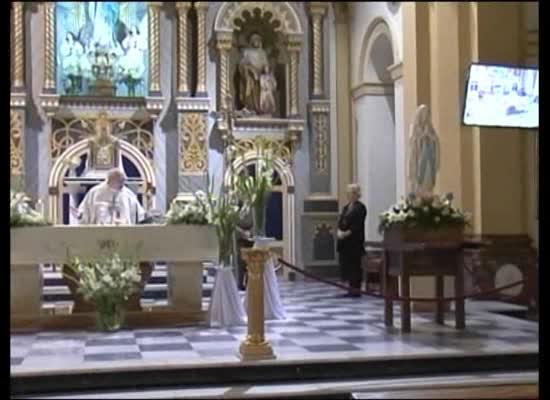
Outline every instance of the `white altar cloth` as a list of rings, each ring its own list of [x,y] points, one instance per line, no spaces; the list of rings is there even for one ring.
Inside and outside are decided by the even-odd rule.
[[[216,275],[214,287],[211,297],[209,308],[209,323],[211,327],[219,326],[224,327],[229,326],[246,325],[246,314],[240,296],[234,276],[233,268],[228,268],[216,267]]]

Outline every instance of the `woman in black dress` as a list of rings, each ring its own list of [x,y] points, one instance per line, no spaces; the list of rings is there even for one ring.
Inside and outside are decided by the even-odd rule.
[[[365,253],[364,245],[365,239],[364,228],[365,230],[365,221],[367,214],[367,210],[364,204],[358,200],[362,195],[358,184],[350,184],[348,187],[348,204],[344,206],[339,218],[337,236],[338,240],[337,245],[337,250],[339,254],[339,260],[342,281],[347,282],[351,288],[346,297],[361,297],[360,290],[363,276],[361,262],[362,258]]]

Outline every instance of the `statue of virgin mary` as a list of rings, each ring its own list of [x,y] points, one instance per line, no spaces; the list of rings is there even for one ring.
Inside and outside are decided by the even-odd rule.
[[[417,193],[432,194],[434,188],[436,183],[436,177],[439,170],[440,162],[440,157],[439,140],[432,125],[429,108],[425,105],[421,105],[417,110],[415,115],[414,122],[411,126],[411,130],[409,142],[410,153],[409,166],[409,180],[412,192]]]

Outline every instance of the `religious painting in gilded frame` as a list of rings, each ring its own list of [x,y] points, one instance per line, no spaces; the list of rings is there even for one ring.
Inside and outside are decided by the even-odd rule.
[[[57,86],[60,95],[73,96],[144,97],[147,93],[148,81],[148,15],[146,2],[110,2],[56,2],[56,44]]]

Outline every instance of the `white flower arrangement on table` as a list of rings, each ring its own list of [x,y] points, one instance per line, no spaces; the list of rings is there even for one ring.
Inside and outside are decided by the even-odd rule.
[[[240,201],[237,191],[232,188],[221,188],[221,194],[216,197],[214,190],[214,180],[207,176],[207,183],[208,189],[206,193],[201,191],[195,193],[195,198],[201,210],[201,214],[204,215],[209,224],[215,226],[219,248],[219,255],[218,260],[221,266],[230,266],[230,257],[233,252],[233,235],[241,218],[249,212],[249,204]]]
[[[166,214],[166,223],[175,225],[178,224],[203,225],[210,224],[207,216],[198,200],[195,198],[191,201],[183,204],[175,199],[172,203],[170,209]]]
[[[10,188],[10,228],[30,226],[42,226],[51,225],[51,223],[45,219],[43,215],[31,207],[31,199],[24,193],[15,191]]]
[[[453,227],[463,228],[468,225],[471,217],[469,213],[464,212],[452,205],[453,196],[451,192],[443,196],[431,195],[418,195],[411,193],[407,198],[402,200],[380,215],[379,233],[381,233],[393,227],[398,226],[427,230],[436,230],[444,228]]]

